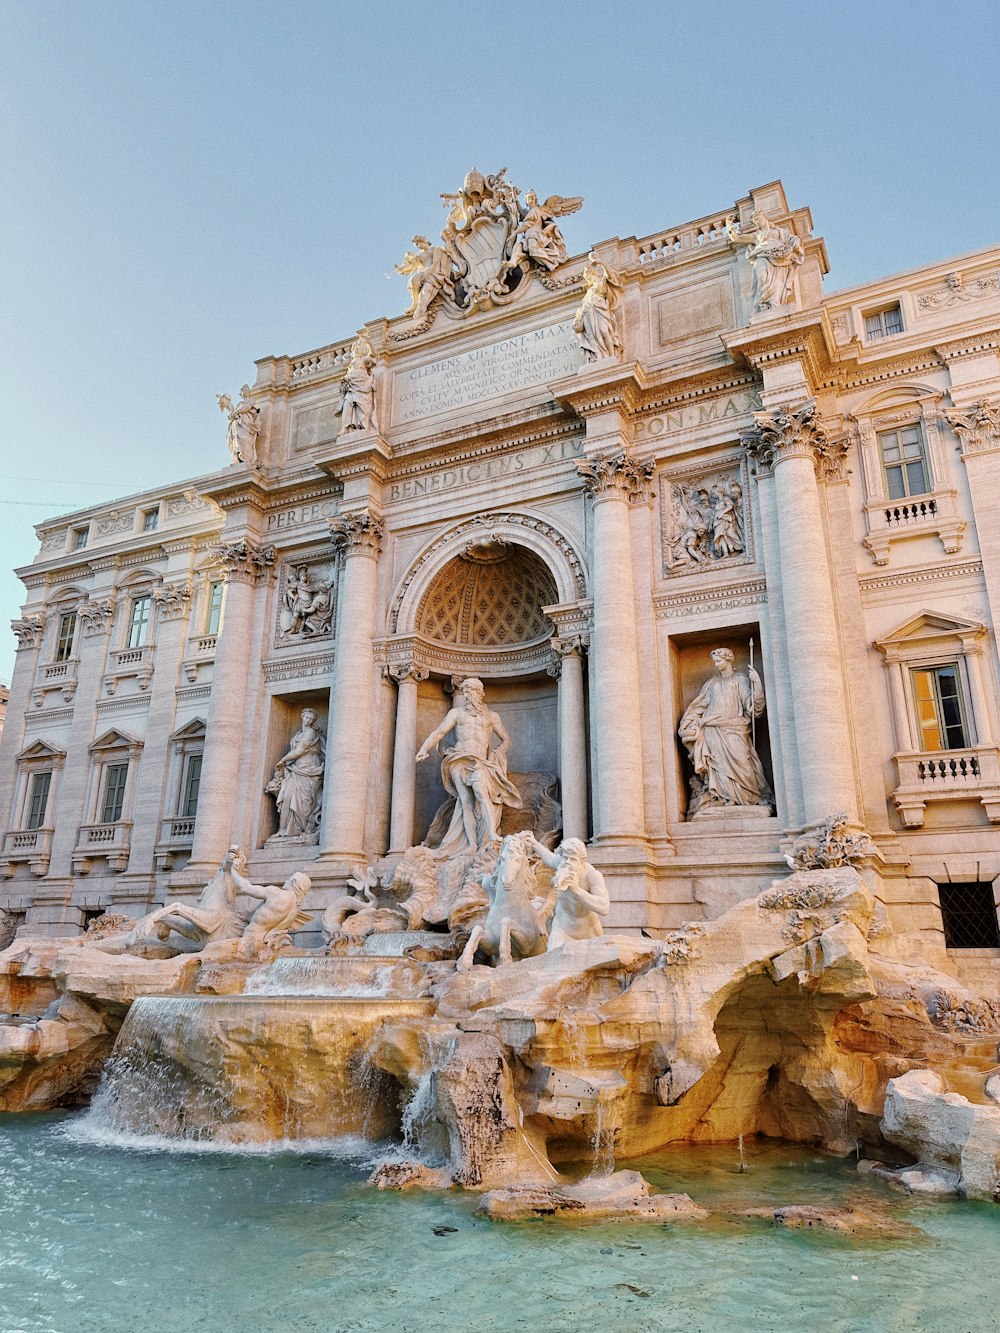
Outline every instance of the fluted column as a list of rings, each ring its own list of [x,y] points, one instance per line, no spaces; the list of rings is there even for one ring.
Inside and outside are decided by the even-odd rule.
[[[327,765],[321,838],[322,855],[353,860],[363,859],[365,826],[370,771],[376,681],[373,648],[376,613],[377,565],[383,528],[381,520],[367,510],[336,517],[329,522],[334,542],[342,549],[344,562],[338,592],[336,648],[327,745]]]
[[[186,870],[205,870],[222,860],[234,834],[237,791],[237,769],[240,761],[247,708],[247,695],[251,638],[248,632],[256,589],[266,580],[275,555],[273,546],[261,547],[246,540],[215,546],[214,551],[221,563],[226,586],[222,626],[216,644],[199,798],[191,860]]]
[[[980,399],[948,411],[945,415],[960,441],[961,457],[966,469],[973,513],[977,516],[977,537],[989,603],[995,609],[1000,603],[1000,525],[995,520],[994,513],[1000,489],[1000,399],[992,400]],[[953,397],[959,395],[959,388],[952,388]]]
[[[393,758],[389,849],[391,853],[405,851],[412,845],[414,829],[416,785],[417,717],[418,682],[427,679],[429,672],[411,662],[389,664],[385,669],[386,676],[397,683],[397,707]]]
[[[852,744],[841,661],[841,651],[818,482],[843,465],[846,444],[829,438],[816,418],[814,403],[808,402],[791,411],[784,406],[755,414],[757,427],[742,438],[760,470],[773,470],[778,524],[781,591],[791,683],[795,732],[805,822],[814,823],[842,810],[854,821],[858,816]]]
[[[592,670],[599,694],[592,716],[595,766],[593,780],[597,793],[597,837],[644,837],[641,726],[639,703],[639,664],[629,507],[645,498],[652,466],[639,464],[623,450],[578,461],[577,466],[593,499],[593,626],[591,640]]]
[[[559,741],[561,797],[563,821],[563,836],[585,840],[588,832],[587,757],[583,671],[583,656],[587,643],[581,634],[553,640],[552,646],[561,658],[558,699],[559,713]]]

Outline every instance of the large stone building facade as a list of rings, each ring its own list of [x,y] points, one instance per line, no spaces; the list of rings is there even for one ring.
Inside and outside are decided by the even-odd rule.
[[[833,814],[870,839],[863,864],[902,949],[916,950],[974,981],[1000,961],[993,880],[1000,874],[1000,720],[995,617],[1000,601],[1000,249],[979,252],[845,291],[823,294],[828,255],[806,208],[790,208],[780,182],[760,187],[721,213],[640,239],[609,240],[584,257],[567,257],[556,219],[581,201],[520,195],[504,178],[470,174],[451,205],[440,246],[420,238],[400,268],[410,279],[411,311],[302,356],[264,358],[238,405],[223,396],[233,462],[200,478],[39,524],[40,551],[19,573],[27,589],[0,763],[0,904],[37,931],[74,932],[103,909],[138,915],[164,900],[195,895],[233,842],[248,848],[252,877],[272,881],[306,867],[318,909],[359,865],[404,852],[441,820],[446,791],[436,765],[415,761],[420,744],[448,714],[457,682],[476,676],[510,737],[509,772],[523,800],[518,823],[585,839],[612,892],[611,928],[664,932],[685,920],[712,917],[787,870],[786,854]]]

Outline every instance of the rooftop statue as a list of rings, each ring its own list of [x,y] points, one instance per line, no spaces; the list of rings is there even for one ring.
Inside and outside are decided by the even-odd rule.
[[[521,797],[507,775],[507,755],[511,740],[499,716],[485,705],[483,682],[470,677],[459,686],[460,700],[426,739],[416,755],[417,763],[427,758],[432,747],[454,729],[456,742],[442,756],[441,775],[445,789],[457,800],[450,825],[435,853],[438,858],[475,851],[498,840],[502,805],[521,808]],[[493,745],[494,734],[499,738],[499,745]]]
[[[396,267],[398,273],[408,276],[411,303],[407,313],[421,326],[431,318],[433,304],[439,299],[464,314],[510,300],[525,276],[536,270],[547,274],[567,261],[567,249],[556,219],[579,211],[583,197],[548,196],[542,204],[533,190],[521,201],[519,188],[506,180],[506,168],[491,176],[472,169],[458,191],[441,195],[448,212],[439,247],[422,236],[414,237],[414,247]]]
[[[600,260],[591,252],[583,271],[584,293],[573,324],[585,357],[590,362],[618,358],[624,346],[616,310],[621,297],[622,283],[618,273]]]
[[[755,311],[768,311],[794,302],[793,274],[795,268],[803,262],[804,254],[801,240],[788,228],[772,223],[763,211],[758,209],[752,215],[754,230],[745,234],[734,214],[726,219],[726,234],[731,246],[748,245],[747,256],[752,263],[753,277],[752,299]]]
[[[240,401],[235,406],[227,393],[216,396],[220,409],[228,415],[227,441],[233,464],[242,462],[249,468],[256,468],[258,464],[256,445],[259,428],[259,409],[247,399],[251,391],[248,385],[242,385]]]
[[[367,337],[360,335],[352,345],[344,378],[341,385],[342,430],[377,431],[375,397],[375,370],[377,358]]]

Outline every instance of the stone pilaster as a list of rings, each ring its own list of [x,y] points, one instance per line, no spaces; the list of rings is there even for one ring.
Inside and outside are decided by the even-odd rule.
[[[333,539],[344,555],[338,595],[336,651],[329,717],[324,805],[320,839],[321,855],[350,862],[364,858],[365,823],[370,777],[376,678],[373,645],[376,616],[377,574],[383,528],[381,519],[367,509],[334,517],[329,523]]]
[[[14,814],[12,807],[17,776],[15,758],[23,747],[25,724],[37,671],[45,624],[45,614],[36,612],[10,623],[18,642],[3,737],[0,743],[0,831],[11,829]]]
[[[580,633],[552,640],[552,647],[561,659],[558,696],[559,724],[560,783],[563,823],[563,836],[586,840],[588,832],[587,759],[583,657],[588,645],[586,637]]]
[[[781,406],[755,414],[756,427],[742,437],[761,474],[773,473],[786,653],[790,664],[790,680],[804,820],[811,824],[843,810],[852,821],[858,818],[858,802],[853,773],[853,753],[841,659],[841,650],[819,490],[820,481],[838,473],[844,464],[846,442],[830,438],[818,420],[812,401],[795,407]]]
[[[980,400],[946,412],[947,420],[959,438],[961,455],[967,473],[973,513],[977,516],[977,534],[989,602],[992,607],[1000,606],[1000,525],[995,520],[994,514],[997,498],[1000,494],[1000,400]]]
[[[230,844],[234,832],[237,792],[237,773],[240,761],[247,710],[246,705],[252,641],[246,629],[251,624],[254,601],[258,589],[266,582],[275,557],[274,548],[244,539],[229,543],[223,542],[212,548],[220,563],[226,588],[222,624],[216,645],[198,808],[191,861],[184,871],[207,872],[221,861]]]
[[[396,722],[392,769],[392,788],[389,849],[390,853],[403,852],[413,844],[415,815],[417,730],[417,701],[418,683],[428,677],[428,671],[410,662],[391,664],[384,669],[387,678],[396,682],[397,688]]]
[[[593,508],[593,625],[591,641],[592,672],[599,694],[591,716],[594,741],[595,835],[600,838],[645,836],[640,705],[640,676],[629,506],[645,501],[653,465],[639,463],[622,448],[581,459],[576,465],[590,494]]]

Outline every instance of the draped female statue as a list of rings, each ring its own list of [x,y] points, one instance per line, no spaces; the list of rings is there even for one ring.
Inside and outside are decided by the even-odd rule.
[[[763,688],[759,675],[751,666],[746,676],[733,670],[734,655],[729,648],[719,647],[710,654],[719,674],[709,678],[680,719],[679,736],[687,748],[695,771],[688,817],[710,807],[751,806],[770,806],[772,798],[759,758],[751,739],[751,721],[762,714],[765,704]]]
[[[280,826],[275,838],[294,838],[313,842],[317,841],[321,806],[321,793],[325,764],[325,735],[315,725],[317,714],[313,708],[302,709],[300,728],[291,738],[287,752],[277,761],[272,778],[265,790],[276,798]]]

